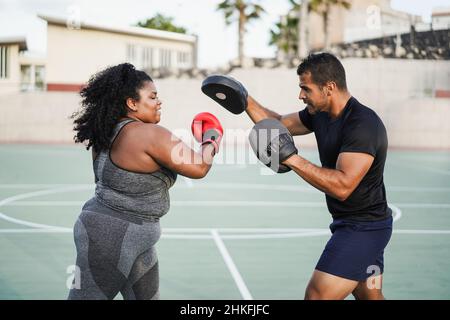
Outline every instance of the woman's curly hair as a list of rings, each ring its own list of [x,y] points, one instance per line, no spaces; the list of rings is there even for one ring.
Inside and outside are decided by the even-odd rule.
[[[109,148],[110,140],[113,130],[119,119],[127,115],[126,99],[131,98],[139,101],[139,91],[144,85],[146,81],[153,81],[149,75],[142,71],[136,70],[132,64],[125,63],[110,67],[93,75],[89,80],[86,86],[79,92],[82,98],[81,105],[81,109],[70,117],[73,119],[75,135],[73,140],[77,143],[83,143],[87,140],[87,151],[92,146],[96,153]]]

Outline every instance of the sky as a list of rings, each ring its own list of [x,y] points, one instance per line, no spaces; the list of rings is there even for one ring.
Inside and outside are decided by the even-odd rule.
[[[81,19],[94,22],[117,26],[131,25],[160,13],[174,18],[174,24],[187,28],[188,32],[199,35],[199,67],[215,67],[223,65],[237,56],[237,22],[227,26],[224,21],[223,14],[215,9],[222,0],[128,0],[124,1],[114,0],[0,0],[0,38],[11,36],[26,36],[29,50],[45,56],[46,44],[46,23],[35,16],[39,13],[66,17],[78,9]],[[274,57],[276,48],[268,46],[270,30],[278,20],[280,16],[286,13],[290,7],[289,0],[259,0],[258,2],[265,8],[266,12],[261,19],[250,23],[245,39],[245,55],[255,57]],[[391,4],[394,9],[423,16],[424,21],[429,22],[433,7],[450,6],[450,0],[392,0]]]

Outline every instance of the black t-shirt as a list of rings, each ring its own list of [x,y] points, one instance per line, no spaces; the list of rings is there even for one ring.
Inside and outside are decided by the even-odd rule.
[[[342,218],[361,221],[372,221],[385,219],[393,213],[387,205],[386,194],[383,178],[384,167],[386,158],[388,143],[386,130],[381,120],[374,111],[360,103],[353,96],[347,103],[340,117],[331,119],[328,113],[322,112],[312,115],[305,109],[299,112],[301,122],[311,131],[315,132],[322,167],[326,168],[335,169],[338,156],[341,152],[357,152],[366,153],[374,156],[374,160],[369,170],[352,194],[344,201],[340,201],[326,194],[327,207],[334,219]]]

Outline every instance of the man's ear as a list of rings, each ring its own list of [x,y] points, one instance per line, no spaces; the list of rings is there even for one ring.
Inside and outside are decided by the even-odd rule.
[[[136,101],[132,98],[127,98],[126,103],[127,107],[132,111],[136,112],[137,110]]]
[[[327,91],[327,95],[329,96],[331,95],[333,91],[337,90],[337,86],[335,82],[333,81],[331,81],[326,84]]]

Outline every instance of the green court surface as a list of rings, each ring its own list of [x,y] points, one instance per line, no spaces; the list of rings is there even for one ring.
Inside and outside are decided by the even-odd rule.
[[[243,165],[214,165],[206,179],[190,180],[180,176],[171,191],[171,210],[161,221],[163,235],[157,245],[160,267],[160,290],[162,299],[302,299],[307,282],[330,235],[328,227],[332,219],[326,208],[324,195],[311,187],[293,173],[274,175],[261,175],[263,167],[257,164]],[[80,146],[32,145],[0,145],[0,299],[66,299],[68,291],[66,284],[71,275],[71,266],[76,262],[72,228],[84,202],[92,196],[94,188],[90,153]],[[385,173],[388,200],[395,213],[394,233],[385,253],[384,293],[387,299],[450,299],[450,152],[419,152],[390,150],[388,156]],[[319,163],[317,151],[304,149],[301,154],[315,163]]]

